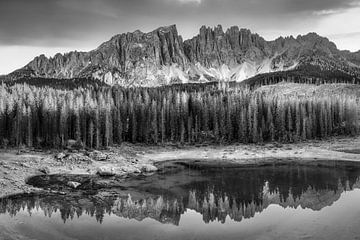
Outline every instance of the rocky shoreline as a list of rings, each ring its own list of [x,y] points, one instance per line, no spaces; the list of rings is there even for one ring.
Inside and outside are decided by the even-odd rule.
[[[319,161],[325,165],[332,165],[337,161],[353,162],[360,162],[360,137],[352,138],[335,138],[324,141],[311,141],[293,144],[280,144],[248,145],[242,144],[221,146],[215,145],[177,146],[179,145],[153,146],[125,144],[100,151],[96,150],[70,149],[59,151],[32,150],[26,149],[20,151],[15,149],[5,150],[0,150],[0,197],[14,194],[34,192],[41,190],[26,184],[28,178],[38,175],[64,175],[68,174],[77,175],[89,175],[101,177],[125,177],[130,174],[135,175],[149,175],[157,171],[157,167],[161,162],[175,160],[179,163],[185,165],[192,164],[197,167],[218,167],[261,166],[269,164],[278,164],[292,162],[296,163],[311,164],[316,161],[317,166]],[[75,181],[70,181],[66,184],[71,188],[76,188],[80,185]]]

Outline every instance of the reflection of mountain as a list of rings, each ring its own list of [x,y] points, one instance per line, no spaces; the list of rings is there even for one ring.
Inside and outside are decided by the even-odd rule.
[[[260,212],[265,209],[271,204],[276,204],[284,207],[291,207],[296,208],[299,206],[303,208],[309,208],[313,210],[321,210],[323,207],[333,205],[331,204],[339,199],[342,191],[323,190],[318,192],[310,188],[299,198],[295,198],[291,192],[288,197],[284,202],[281,198],[279,193],[271,193],[267,191],[265,186],[262,198],[260,202],[253,201],[249,203],[243,203],[239,205],[230,200],[229,196],[221,197],[216,199],[213,193],[211,193],[201,201],[198,201],[196,192],[190,192],[189,197],[189,205],[186,207],[202,213],[204,222],[217,221],[224,223],[227,216],[231,219],[236,221],[240,221],[244,218],[249,218],[254,217],[255,213]]]
[[[183,203],[177,199],[166,199],[162,196],[154,198],[141,199],[140,201],[133,200],[130,195],[126,198],[119,198],[115,201],[112,209],[113,213],[118,216],[131,219],[135,219],[140,221],[146,218],[150,218],[155,219],[163,223],[172,223],[176,225],[179,223],[180,217],[184,211],[185,207]]]
[[[157,194],[150,195],[139,188],[131,189],[132,194],[104,194],[103,190],[95,195],[87,195],[80,193],[76,193],[64,195],[21,195],[0,199],[0,213],[5,213],[13,216],[23,209],[27,209],[30,213],[34,209],[41,209],[45,215],[50,217],[55,212],[60,212],[63,221],[86,214],[94,217],[101,223],[105,214],[113,214],[120,217],[139,220],[140,221],[146,218],[151,218],[163,223],[178,225],[182,214],[188,209],[192,209],[202,214],[204,222],[217,221],[224,222],[227,217],[236,221],[240,221],[244,218],[250,218],[265,209],[271,204],[276,204],[283,207],[304,208],[309,208],[313,210],[320,210],[326,206],[330,206],[339,199],[342,192],[354,188],[360,187],[360,169],[326,168],[291,166],[271,167],[216,171],[199,171],[197,180],[189,182],[178,182],[169,188],[169,186],[163,187],[159,185],[158,189],[154,190]],[[170,182],[172,175],[161,176],[165,181]]]

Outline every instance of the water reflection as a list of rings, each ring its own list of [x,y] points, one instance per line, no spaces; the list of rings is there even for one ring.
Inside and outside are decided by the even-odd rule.
[[[50,217],[55,213],[60,213],[61,217],[64,222],[77,218],[85,214],[95,218],[101,224],[105,215],[109,214],[128,219],[135,219],[139,221],[150,218],[162,223],[179,224],[181,217],[188,208],[201,214],[204,222],[218,221],[224,223],[229,218],[235,221],[240,221],[245,218],[252,218],[256,213],[260,213],[270,205],[275,204],[283,207],[302,208],[311,209],[315,211],[331,205],[339,199],[342,192],[351,190],[360,187],[360,168],[326,168],[298,166],[276,166],[269,167],[228,170],[185,170],[175,173],[157,174],[151,177],[128,180],[126,189],[119,189],[115,188],[107,189],[101,188],[94,192],[82,191],[71,191],[64,195],[54,194],[26,195],[18,195],[0,199],[0,213],[15,216],[21,211],[28,211],[29,215],[34,211],[42,211],[46,217]]]

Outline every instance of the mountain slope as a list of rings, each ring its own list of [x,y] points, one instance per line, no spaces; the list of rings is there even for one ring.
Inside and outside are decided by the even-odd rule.
[[[280,82],[304,83],[311,84],[322,84],[326,83],[330,84],[337,83],[343,83],[360,84],[360,79],[357,75],[353,75],[341,70],[342,69],[333,68],[325,69],[318,65],[302,64],[291,70],[283,71],[271,72],[257,75],[249,78],[241,82],[240,84],[245,84],[251,87],[257,87],[261,86],[266,85],[276,84]]]
[[[360,52],[354,53],[338,50],[335,44],[315,33],[310,33],[304,36],[280,38],[273,41],[267,41],[257,34],[252,33],[247,29],[240,29],[235,26],[228,29],[224,32],[220,25],[214,28],[201,27],[199,34],[191,39],[184,41],[178,33],[175,24],[167,27],[161,27],[149,33],[138,31],[116,35],[108,41],[102,44],[96,49],[89,52],[72,52],[64,54],[58,54],[50,58],[40,55],[24,67],[8,75],[8,79],[16,79],[33,77],[56,78],[94,78],[110,85],[117,83],[124,86],[155,86],[173,83],[204,82],[217,80],[232,81],[242,81],[260,74],[298,69],[304,66],[317,66],[322,71],[338,71],[352,78],[358,78],[360,74]]]

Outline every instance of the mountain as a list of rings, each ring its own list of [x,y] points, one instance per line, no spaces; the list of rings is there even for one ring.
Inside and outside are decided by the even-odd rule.
[[[117,35],[90,52],[79,52],[75,51],[64,54],[57,54],[53,57],[48,58],[43,55],[38,56],[24,67],[9,74],[6,78],[11,80],[33,77],[65,79],[78,78],[93,78],[110,85],[117,83],[124,86],[154,86],[174,83],[207,82],[216,80],[233,81],[239,82],[259,74],[288,71],[299,69],[305,66],[316,66],[321,71],[336,71],[352,78],[360,78],[360,52],[340,51],[333,42],[312,32],[303,36],[279,38],[272,41],[268,41],[247,29],[239,29],[236,25],[224,31],[220,25],[213,28],[202,26],[198,35],[188,40],[183,41],[177,30],[175,25],[161,27],[149,33],[144,33],[138,30],[132,33],[126,33]]]

